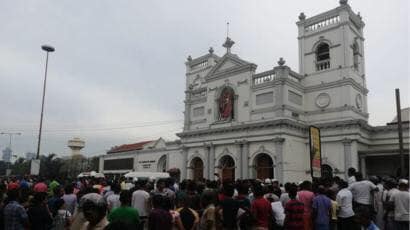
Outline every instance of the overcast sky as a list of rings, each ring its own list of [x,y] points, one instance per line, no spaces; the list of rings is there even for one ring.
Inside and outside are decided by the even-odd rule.
[[[183,124],[183,104],[185,84],[185,61],[187,56],[197,57],[206,53],[210,46],[214,47],[216,55],[224,55],[223,44],[226,34],[226,22],[230,21],[230,36],[236,43],[231,51],[243,59],[258,64],[257,73],[273,68],[279,57],[284,57],[288,66],[297,71],[298,65],[297,28],[295,24],[301,11],[309,17],[339,6],[338,0],[237,1],[208,0],[204,1],[161,1],[157,0],[143,1],[120,0],[116,1],[29,0],[2,0],[0,4],[0,110],[0,131],[17,131],[23,134],[13,138],[12,147],[19,156],[28,151],[35,152],[36,148],[41,106],[42,85],[44,76],[45,54],[39,47],[43,44],[53,45],[57,50],[50,55],[42,143],[42,153],[68,154],[70,150],[66,146],[68,139],[77,136],[86,140],[86,146],[82,152],[91,155],[103,154],[110,146],[161,137],[175,139],[174,133],[181,131]],[[402,95],[402,107],[409,106],[409,24],[407,0],[349,0],[354,12],[360,11],[366,26],[364,30],[367,85],[369,90],[368,99],[370,117],[369,122],[373,125],[382,125],[391,121],[395,114],[394,88],[400,87]],[[8,137],[3,135],[0,139],[0,150],[8,145]]]

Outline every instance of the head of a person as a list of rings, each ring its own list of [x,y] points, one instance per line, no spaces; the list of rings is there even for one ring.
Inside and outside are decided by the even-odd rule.
[[[246,195],[244,196],[248,195],[249,189],[249,188],[248,184],[243,181],[237,184],[237,188],[238,194],[242,195]]]
[[[60,198],[56,200],[54,204],[54,206],[56,210],[63,209],[65,205],[65,203],[63,199]]]
[[[340,180],[338,184],[340,189],[343,189],[348,187],[348,183],[346,181],[342,180]]]
[[[234,185],[232,183],[228,182],[229,183],[224,183],[223,188],[223,194],[228,197],[232,197],[234,194]]]
[[[399,190],[404,191],[408,191],[409,189],[409,181],[406,179],[400,179],[398,184],[399,184],[398,186]]]
[[[363,180],[363,176],[361,172],[356,172],[354,176],[355,176],[357,182],[358,181],[362,181]]]
[[[274,194],[278,197],[280,197],[282,192],[280,188],[281,187],[274,187],[272,193]]]
[[[323,195],[324,193],[325,195],[326,189],[324,185],[320,185],[317,187],[317,191],[318,193]]]
[[[61,186],[56,186],[53,190],[53,195],[56,197],[60,197],[64,195],[64,191]]]
[[[376,185],[377,184],[380,182],[379,178],[376,176],[369,176],[369,181],[370,181],[374,184]]]
[[[107,209],[107,205],[103,197],[100,195],[96,193],[90,193],[83,196],[80,201],[79,208],[83,213],[84,217],[90,224],[90,226],[93,226],[100,222],[106,215]]]
[[[46,203],[47,197],[47,193],[43,192],[36,192],[36,194],[35,192],[32,200],[32,204],[36,205],[40,205]]]
[[[74,186],[71,184],[67,184],[69,185],[65,186],[64,190],[65,194],[72,194],[74,191]]]
[[[152,198],[152,207],[157,209],[159,208],[163,208],[163,206],[164,196],[163,196],[159,194],[155,194]]]
[[[173,200],[169,197],[167,196],[163,196],[163,208],[166,210],[170,210],[174,209],[174,204]]]
[[[17,201],[19,198],[19,193],[18,189],[10,189],[12,190],[8,190],[7,193],[7,197],[9,201]]]
[[[162,191],[166,186],[166,181],[163,179],[159,179],[157,182],[156,186],[159,191]]]
[[[285,182],[284,188],[286,192],[288,192],[291,185],[290,181],[289,183],[288,181],[286,184]]]
[[[355,176],[356,170],[355,168],[351,167],[348,169],[348,175],[349,177],[354,176]]]
[[[312,183],[309,181],[306,180],[304,181],[299,185],[301,191],[302,190],[306,190],[311,191],[312,189]]]
[[[122,190],[120,194],[119,200],[120,200],[122,206],[129,206],[131,205],[131,201],[132,197],[131,191],[127,190]]]
[[[258,184],[255,184],[252,188],[253,193],[255,198],[259,198],[263,196],[264,194],[262,185]]]
[[[214,191],[207,190],[209,191],[204,191],[202,195],[200,201],[201,201],[201,205],[204,209],[205,208],[209,205],[211,204],[215,204],[216,202],[216,195]]]
[[[288,194],[290,199],[296,199],[298,189],[297,185],[292,183],[292,184],[289,185],[289,187]]]
[[[121,188],[119,184],[114,184],[111,186],[111,190],[116,194],[119,194],[121,192]]]

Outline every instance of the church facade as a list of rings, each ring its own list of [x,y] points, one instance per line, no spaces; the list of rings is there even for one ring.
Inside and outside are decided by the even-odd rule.
[[[233,51],[234,41],[228,37],[223,45],[226,49],[226,53],[219,56],[210,48],[207,54],[196,58],[188,57],[186,63],[186,89],[185,94],[184,129],[176,135],[181,139],[174,142],[164,142],[161,148],[154,148],[142,151],[137,149],[104,155],[100,159],[100,172],[107,172],[104,168],[105,161],[125,157],[134,160],[132,170],[145,170],[138,165],[137,158],[148,157],[159,163],[159,158],[165,156],[173,161],[167,163],[163,169],[180,168],[182,178],[198,179],[202,178],[215,179],[215,173],[226,179],[275,178],[282,182],[289,181],[298,181],[310,178],[309,126],[313,125],[321,129],[322,172],[344,177],[347,173],[347,168],[353,167],[362,171],[366,174],[393,174],[393,170],[397,169],[398,147],[397,124],[393,123],[378,128],[368,125],[367,94],[365,68],[363,31],[364,23],[359,15],[353,12],[347,1],[339,1],[341,6],[310,18],[301,13],[298,20],[299,71],[292,70],[283,58],[279,59],[276,66],[266,71],[256,72],[257,65],[235,55]],[[405,153],[408,160],[409,133],[408,120],[404,125]],[[385,160],[389,158],[391,166],[387,170]]]

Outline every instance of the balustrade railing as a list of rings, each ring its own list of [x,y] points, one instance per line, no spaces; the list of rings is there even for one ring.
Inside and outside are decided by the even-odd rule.
[[[204,67],[208,65],[208,61],[207,60],[202,62],[201,62],[197,64],[191,66],[191,69],[196,69]]]
[[[330,60],[322,60],[324,61],[320,61],[316,63],[316,70],[319,71],[327,69],[331,68],[330,67]]]
[[[318,29],[321,28],[334,24],[336,24],[340,22],[340,18],[339,16],[335,16],[330,18],[329,18],[316,23],[305,27],[305,31],[313,31]]]
[[[275,73],[271,73],[271,74],[259,76],[253,78],[253,84],[255,85],[259,85],[264,83],[269,82],[274,80],[276,76]]]

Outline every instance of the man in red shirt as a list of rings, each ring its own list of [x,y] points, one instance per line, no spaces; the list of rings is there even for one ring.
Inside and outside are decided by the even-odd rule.
[[[253,201],[251,207],[251,212],[254,217],[255,222],[255,228],[259,230],[268,230],[269,228],[269,224],[272,217],[272,210],[270,202],[264,198],[263,189],[261,185],[259,184],[255,184],[257,185],[253,186],[253,191],[255,199]]]
[[[303,221],[304,213],[304,204],[296,199],[297,191],[297,187],[294,183],[289,186],[289,192],[288,190],[290,200],[286,203],[285,208],[285,212],[284,229],[291,230],[303,230],[304,228],[304,219]]]

